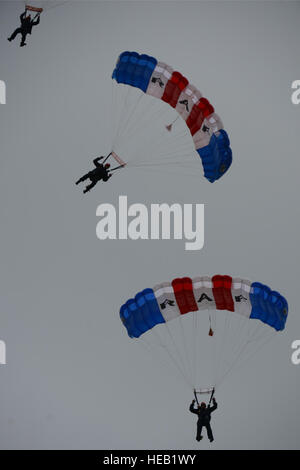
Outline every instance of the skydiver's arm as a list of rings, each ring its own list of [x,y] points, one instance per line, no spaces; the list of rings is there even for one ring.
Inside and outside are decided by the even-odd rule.
[[[210,407],[210,413],[211,413],[216,410],[218,406],[216,401],[214,399],[214,403],[212,407]]]
[[[190,412],[196,414],[197,414],[197,411],[194,407],[194,401],[193,401],[190,406],[189,409]]]
[[[105,157],[100,156],[102,157],[98,157],[93,160],[94,165],[97,167],[101,166],[99,163],[99,161],[103,159]]]
[[[110,174],[105,177],[103,179],[104,182],[107,182],[112,175]]]
[[[20,20],[22,21],[26,15],[27,11],[26,9],[20,16]]]

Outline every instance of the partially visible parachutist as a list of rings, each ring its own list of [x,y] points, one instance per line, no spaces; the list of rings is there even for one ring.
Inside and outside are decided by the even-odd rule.
[[[28,34],[31,34],[33,26],[39,25],[40,21],[40,12],[37,12],[34,18],[32,19],[30,13],[28,16],[27,13],[27,9],[25,9],[25,10],[20,16],[21,26],[16,29],[8,39],[9,42],[13,41],[19,33],[20,35],[21,33],[21,40],[20,47],[22,47],[26,45],[26,38]]]

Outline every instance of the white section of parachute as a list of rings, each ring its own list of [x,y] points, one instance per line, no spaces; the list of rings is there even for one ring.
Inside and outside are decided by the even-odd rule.
[[[171,320],[180,316],[180,311],[177,305],[176,299],[174,293],[172,285],[167,282],[166,283],[162,283],[158,285],[153,288],[154,293],[160,309],[160,311],[165,321],[167,322]]]
[[[156,285],[153,289],[157,301],[162,315],[166,322],[178,317],[181,315],[177,304],[172,285],[171,283],[167,282]],[[192,279],[193,285],[193,293],[199,310],[216,310],[216,305],[212,289],[213,285],[211,278],[204,276]],[[231,290],[234,303],[235,312],[247,318],[250,316],[252,308],[249,296],[251,285],[251,281],[234,278],[232,282],[232,288]]]
[[[234,278],[232,281],[232,295],[234,302],[235,311],[248,318],[251,312],[251,304],[249,296],[251,287],[251,281],[243,280],[239,278]]]

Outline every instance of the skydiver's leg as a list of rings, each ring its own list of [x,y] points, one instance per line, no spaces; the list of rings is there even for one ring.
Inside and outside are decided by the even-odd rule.
[[[209,440],[210,440],[211,443],[214,440],[212,430],[209,422],[208,424],[206,424],[207,435]]]
[[[89,174],[86,174],[80,178],[75,184],[77,185],[82,182],[89,178]]]
[[[20,47],[22,47],[26,45],[25,41],[26,39],[27,33],[22,33],[22,39],[20,45]]]
[[[14,40],[18,34],[22,33],[22,29],[21,28],[17,28],[11,35],[8,39],[10,41]]]
[[[201,436],[202,430],[203,425],[199,423],[197,423],[197,431],[196,440],[199,441],[202,439],[202,434]]]
[[[92,180],[92,182],[87,186],[86,187],[83,192],[83,193],[87,193],[88,192],[96,185],[98,181],[96,180]]]

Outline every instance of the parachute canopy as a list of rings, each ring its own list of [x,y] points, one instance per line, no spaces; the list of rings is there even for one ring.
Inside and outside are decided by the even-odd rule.
[[[215,389],[239,362],[258,350],[263,344],[285,328],[288,312],[288,303],[282,295],[263,284],[225,275],[216,275],[212,277],[177,278],[172,281],[159,284],[154,287],[145,289],[122,305],[120,309],[120,317],[130,337],[136,339],[161,358],[162,354],[174,365],[191,388],[199,391]]]
[[[187,277],[174,279],[171,283],[163,283],[156,286],[152,289],[145,289],[137,294],[134,299],[129,300],[120,308],[120,317],[130,337],[138,337],[159,323],[164,323],[189,312],[209,309],[226,310],[240,314],[250,319],[258,319],[278,331],[284,330],[288,312],[288,304],[284,297],[263,284],[240,279],[233,279],[229,276],[216,275],[211,278],[201,277],[192,279]]]
[[[42,13],[43,9],[44,8],[40,8],[26,4],[25,6],[26,10],[35,12],[40,13]]]
[[[57,7],[69,2],[70,0],[40,0],[34,0],[27,2],[28,1],[23,1],[26,10],[35,12],[38,14],[43,13],[41,12],[46,11]]]
[[[154,97],[170,105],[185,122],[193,139],[194,146],[202,161],[205,177],[211,182],[218,180],[229,168],[232,162],[232,154],[228,134],[224,129],[220,117],[214,112],[214,108],[208,100],[202,96],[201,92],[194,86],[179,72],[174,70],[168,65],[148,55],[125,51],[120,55],[112,75],[113,79],[118,83],[137,88],[147,95]],[[169,131],[172,125],[166,126]]]

